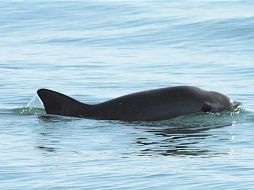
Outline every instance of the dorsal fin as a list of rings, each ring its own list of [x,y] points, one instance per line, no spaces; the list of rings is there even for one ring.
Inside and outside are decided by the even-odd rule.
[[[51,114],[67,116],[84,117],[85,117],[84,113],[88,113],[89,105],[84,104],[76,100],[65,95],[51,90],[45,89],[39,89],[37,92],[37,93],[42,101],[43,103],[47,114]]]

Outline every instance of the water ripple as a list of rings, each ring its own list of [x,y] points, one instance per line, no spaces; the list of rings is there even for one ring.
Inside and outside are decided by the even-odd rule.
[[[253,1],[213,1],[209,0],[199,1],[184,0],[180,1],[114,1],[110,0],[100,1],[16,1],[0,1],[0,24],[1,37],[0,46],[0,139],[0,153],[1,189],[160,189],[224,189],[252,189],[254,165],[253,158],[253,143],[254,103],[253,56],[254,22]],[[209,90],[219,91],[242,103],[241,107],[233,112],[198,116],[188,116],[160,122],[138,122],[102,121],[46,115],[41,103],[35,100],[37,88],[48,88],[61,92],[83,102],[93,104],[133,92],[177,85],[193,85]]]

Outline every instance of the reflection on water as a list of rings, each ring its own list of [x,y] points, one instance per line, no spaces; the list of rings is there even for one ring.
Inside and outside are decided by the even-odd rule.
[[[148,131],[158,136],[166,137],[162,139],[163,140],[147,143],[150,139],[137,139],[136,143],[141,145],[146,149],[142,149],[140,155],[147,155],[180,156],[215,156],[222,153],[210,151],[208,146],[202,146],[202,141],[212,136],[208,131],[212,129],[225,127],[226,126],[230,126],[230,124],[227,125],[215,126],[210,126],[202,129],[198,128],[194,129],[196,127],[190,126],[185,126],[181,128],[175,127],[177,128],[159,129],[150,130]],[[194,127],[190,130],[189,127]],[[148,146],[152,145],[152,147]]]
[[[215,141],[226,141],[231,139],[220,139],[220,136],[213,132],[214,130],[226,127],[233,126],[235,122],[236,118],[232,116],[232,113],[224,113],[222,114],[195,115],[189,116],[185,116],[170,120],[159,122],[143,123],[143,129],[148,132],[154,135],[147,137],[136,138],[135,142],[141,149],[138,155],[143,156],[157,156],[161,155],[166,156],[194,156],[211,157],[218,156],[224,154],[228,153],[220,150],[210,146],[211,142],[213,141],[217,143],[224,143]]]
[[[89,133],[89,130],[93,130],[93,133],[100,134],[103,127],[109,128],[107,132],[111,135],[115,133],[120,136],[125,135],[129,136],[129,142],[125,142],[127,147],[133,145],[136,147],[134,151],[126,153],[124,148],[120,154],[126,155],[151,156],[163,156],[198,157],[213,157],[228,154],[226,150],[221,149],[217,147],[217,144],[224,144],[225,142],[230,140],[230,138],[222,138],[218,134],[220,129],[227,127],[234,126],[240,111],[238,109],[233,112],[228,112],[217,114],[193,115],[179,117],[174,119],[157,122],[132,122],[110,121],[102,121],[90,120],[94,122],[101,122],[101,128],[95,128],[91,123],[91,127],[80,126],[83,133]],[[46,141],[40,141],[41,143],[35,147],[43,151],[56,153],[59,150],[56,144],[52,143],[49,144],[50,139],[52,140],[52,136],[58,138],[61,133],[62,129],[64,129],[64,135],[70,135],[71,132],[73,136],[78,135],[76,131],[69,132],[77,127],[77,123],[82,122],[84,119],[42,114],[44,115],[38,115],[39,121],[46,129],[48,124],[52,130],[46,130],[40,133],[43,139],[48,138]],[[129,134],[123,134],[127,131],[121,130],[121,127],[138,130]],[[53,123],[57,128],[52,127]],[[69,130],[65,130],[67,126]],[[57,139],[53,138],[54,142]]]
[[[76,120],[80,120],[80,118],[70,117],[62,116],[58,115],[42,114],[40,115],[38,115],[39,121],[41,122],[48,123],[63,122],[68,122],[68,121],[70,122]]]

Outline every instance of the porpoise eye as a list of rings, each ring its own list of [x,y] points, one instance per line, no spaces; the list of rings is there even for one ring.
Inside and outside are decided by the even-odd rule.
[[[207,103],[207,102],[203,104],[201,108],[202,112],[210,112],[212,109],[211,105],[209,104],[211,103]]]

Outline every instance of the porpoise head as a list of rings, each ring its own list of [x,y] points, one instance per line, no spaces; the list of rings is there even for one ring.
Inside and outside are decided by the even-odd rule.
[[[202,106],[201,110],[204,112],[219,112],[228,110],[232,110],[239,106],[239,103],[232,101],[230,98],[223,94],[213,91],[208,91],[209,94],[206,99],[203,105]]]

